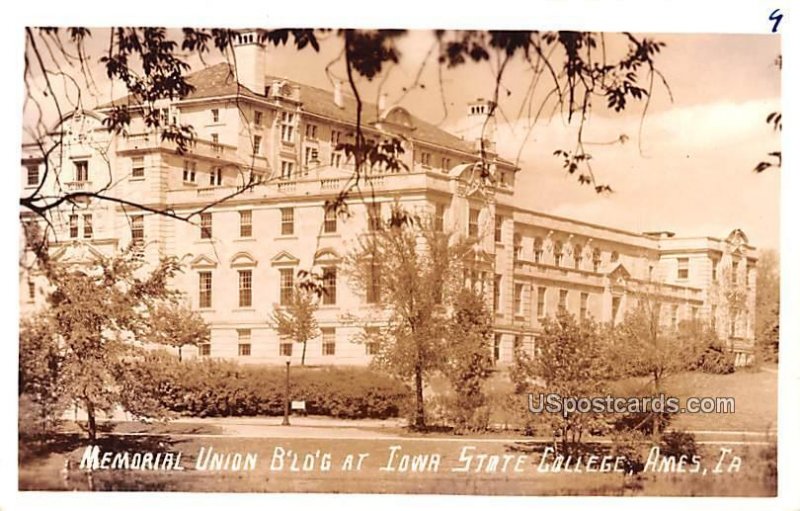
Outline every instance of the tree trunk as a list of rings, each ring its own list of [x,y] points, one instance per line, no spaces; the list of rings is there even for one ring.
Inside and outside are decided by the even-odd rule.
[[[421,365],[418,363],[415,367],[415,383],[416,403],[415,428],[420,430],[425,428],[424,400],[423,391],[423,378]]]
[[[178,345],[178,350],[179,362],[182,362],[182,345],[180,345],[179,347]]]
[[[301,357],[301,366],[305,366],[304,365],[306,353],[307,341],[304,341],[302,342],[303,346]]]
[[[85,401],[86,405],[86,409],[88,422],[87,428],[90,442],[95,442],[97,435],[97,428],[96,421],[94,403],[87,399]]]

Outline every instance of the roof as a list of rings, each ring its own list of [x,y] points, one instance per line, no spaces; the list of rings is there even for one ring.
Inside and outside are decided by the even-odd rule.
[[[232,67],[227,63],[220,63],[190,74],[185,78],[195,89],[182,99],[189,100],[227,96],[238,94],[253,99],[265,99],[264,95],[259,94],[236,82]],[[341,108],[334,103],[332,91],[300,83],[292,82],[299,86],[299,98],[304,111],[340,122],[354,124],[356,117],[356,101],[354,97],[343,94],[343,104]],[[475,154],[475,149],[473,144],[411,114],[414,130],[409,136],[414,140],[466,153]],[[377,106],[373,103],[362,102],[362,126],[374,126],[379,120]],[[100,110],[131,101],[131,95],[99,106]],[[506,159],[498,158],[498,160],[509,165],[515,165]],[[267,83],[280,78],[267,76]]]

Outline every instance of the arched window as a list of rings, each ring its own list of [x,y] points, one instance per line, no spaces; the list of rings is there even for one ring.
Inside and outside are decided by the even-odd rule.
[[[595,248],[592,252],[592,258],[593,270],[594,272],[598,272],[602,261],[601,255],[601,251],[597,248]]]
[[[579,244],[574,244],[573,249],[574,269],[580,269],[582,257],[582,253],[583,247]]]
[[[543,243],[542,238],[537,236],[534,240],[534,263],[541,263],[542,256],[543,250]]]
[[[554,262],[555,266],[560,266],[563,258],[563,243],[561,240],[557,240],[554,245]]]

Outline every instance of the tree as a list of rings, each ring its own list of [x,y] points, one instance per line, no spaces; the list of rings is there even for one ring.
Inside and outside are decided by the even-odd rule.
[[[455,297],[451,314],[448,321],[445,348],[447,355],[443,365],[443,371],[455,393],[452,412],[457,431],[486,428],[489,416],[480,412],[487,402],[483,384],[491,373],[493,362],[492,358],[493,318],[486,305],[486,298],[480,293],[465,287]]]
[[[380,339],[373,339],[375,351],[374,364],[401,378],[411,381],[415,391],[414,427],[423,430],[426,426],[424,403],[424,383],[430,374],[442,368],[446,352],[447,309],[464,283],[460,278],[471,253],[470,245],[447,234],[436,231],[430,219],[409,213],[396,204],[389,219],[379,222],[378,228],[359,239],[355,248],[346,256],[345,267],[356,287],[364,294],[371,293],[374,301],[379,301],[388,313],[387,324]]]
[[[707,345],[704,338],[691,335],[679,335],[679,325],[665,322],[664,317],[667,307],[678,306],[667,299],[659,284],[649,284],[632,296],[637,302],[626,314],[621,324],[616,327],[612,339],[611,355],[615,366],[619,367],[624,375],[649,376],[652,394],[656,396],[664,393],[664,380],[670,376],[690,368]],[[662,429],[662,418],[660,413],[654,413],[650,415],[653,423],[653,436],[660,436]]]
[[[68,405],[62,391],[65,384],[64,377],[64,355],[62,347],[53,341],[53,324],[51,315],[45,314],[30,318],[23,318],[20,323],[19,366],[19,385],[18,390],[21,400],[24,396],[32,406],[32,419],[36,422],[40,433],[44,433],[57,423],[59,418]],[[21,421],[26,420],[21,405],[20,416]]]
[[[167,288],[167,283],[180,268],[173,258],[165,258],[152,268],[145,267],[140,251],[129,250],[117,255],[101,259],[90,265],[79,268],[50,262],[43,268],[53,291],[48,296],[49,308],[39,312],[48,335],[40,339],[50,352],[58,352],[60,377],[57,381],[59,394],[85,409],[88,417],[87,431],[90,441],[96,440],[97,429],[96,418],[99,410],[109,412],[120,403],[120,387],[124,382],[121,377],[120,366],[125,359],[136,356],[139,351],[133,341],[143,338],[148,329],[148,319],[146,311],[159,301],[173,298],[173,292]],[[34,373],[29,371],[30,363],[20,367],[26,373],[21,376],[21,381],[30,381]]]
[[[756,340],[761,356],[768,361],[777,361],[779,349],[780,281],[780,271],[779,256],[775,250],[764,250],[760,254],[757,270],[757,283],[755,313],[755,332]]]
[[[157,304],[150,314],[145,340],[153,343],[177,348],[179,361],[182,361],[182,347],[187,346],[196,346],[210,342],[210,330],[201,315],[184,305],[172,302],[164,302]]]
[[[275,305],[271,318],[271,322],[280,336],[287,338],[302,345],[301,365],[304,365],[305,361],[307,342],[319,335],[319,330],[315,315],[318,305],[318,300],[314,293],[302,287],[298,287],[293,290],[291,298],[287,306]]]
[[[538,391],[539,395],[555,394],[564,398],[590,398],[605,394],[607,382],[611,375],[603,330],[592,318],[577,321],[575,317],[563,310],[559,310],[555,317],[544,318],[543,333],[537,340],[537,353],[535,357],[524,352],[517,353],[514,373],[517,379],[517,386],[529,392]],[[580,448],[583,435],[603,424],[602,413],[595,410],[555,413],[543,413],[541,418],[552,430],[554,447],[558,448],[557,437],[561,439],[561,450],[566,454],[574,453]]]

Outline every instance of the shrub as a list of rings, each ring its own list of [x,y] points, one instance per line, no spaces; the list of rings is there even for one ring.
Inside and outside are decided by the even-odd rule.
[[[734,372],[735,368],[734,364],[735,358],[732,352],[717,344],[711,344],[703,351],[694,365],[695,369],[706,373],[717,374],[729,374]]]
[[[244,416],[278,416],[284,413],[285,369],[281,367],[255,366],[243,366],[232,362],[213,360],[197,360],[178,362],[175,357],[160,355],[143,357],[133,362],[135,374],[143,375],[156,374],[151,390],[158,393],[157,402],[171,411],[183,415],[199,417]],[[305,400],[308,414],[350,419],[397,417],[404,402],[409,396],[408,388],[396,380],[366,368],[306,368],[291,368],[290,377],[290,400]],[[140,367],[158,364],[158,369]],[[169,371],[163,369],[168,365]]]

